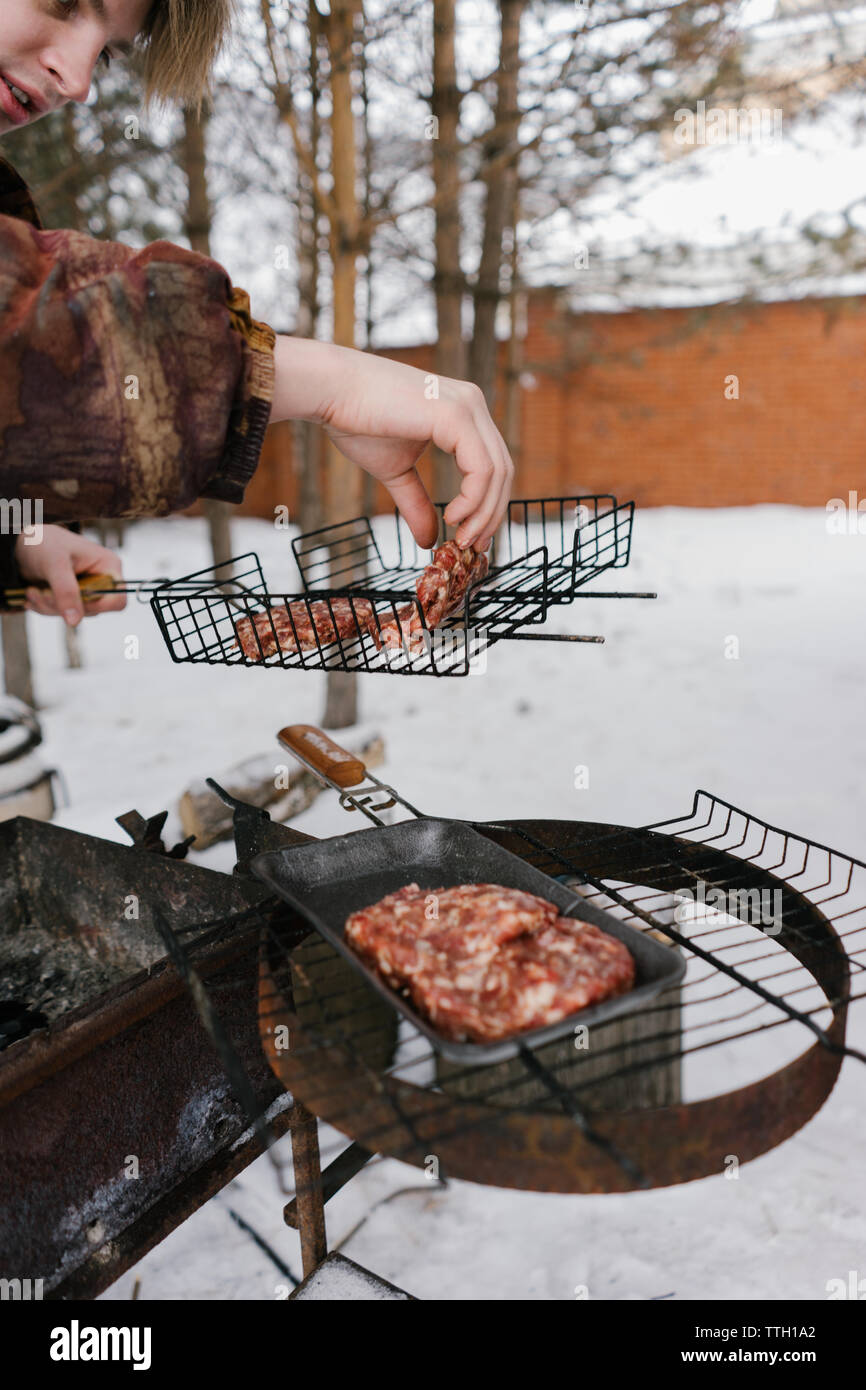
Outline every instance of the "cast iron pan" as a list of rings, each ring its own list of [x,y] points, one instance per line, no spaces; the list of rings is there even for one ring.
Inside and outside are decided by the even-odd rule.
[[[475,1065],[499,1062],[517,1055],[523,1047],[539,1046],[571,1033],[577,1024],[591,1026],[643,1007],[649,1000],[682,979],[686,966],[680,955],[651,937],[623,923],[480,834],[461,821],[422,817],[402,823],[350,833],[339,837],[263,853],[250,862],[252,872],[301,913],[444,1057],[455,1062]],[[553,1024],[489,1044],[459,1043],[443,1037],[416,1011],[408,999],[388,986],[344,941],[345,920],[352,914],[411,882],[429,890],[482,882],[525,890],[555,904],[563,915],[591,923],[625,943],[636,963],[636,983],[630,992],[585,1008]],[[342,787],[358,784],[366,772],[362,763],[317,731],[309,730],[305,750],[307,766],[319,764],[326,778]],[[292,731],[286,730],[279,736],[285,747],[293,747]]]

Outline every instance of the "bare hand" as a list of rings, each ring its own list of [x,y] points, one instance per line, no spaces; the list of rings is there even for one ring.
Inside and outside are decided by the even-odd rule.
[[[27,610],[47,616],[62,616],[69,626],[76,626],[83,617],[123,609],[126,605],[126,596],[122,594],[104,596],[84,604],[78,586],[78,576],[106,574],[117,580],[122,579],[122,565],[119,557],[113,552],[62,527],[49,525],[42,528],[42,539],[37,543],[28,545],[29,536],[19,536],[15,549],[16,562],[24,580],[43,582],[50,586],[50,591],[27,587]]]
[[[506,513],[515,469],[507,447],[489,412],[482,392],[474,384],[425,373],[408,365],[367,353],[302,339],[278,338],[276,359],[277,377],[273,418],[307,418],[320,423],[343,455],[385,484],[420,546],[433,546],[437,532],[437,514],[414,466],[430,442],[453,456],[464,480],[460,491],[445,510],[445,523],[458,528],[457,543],[485,551]]]

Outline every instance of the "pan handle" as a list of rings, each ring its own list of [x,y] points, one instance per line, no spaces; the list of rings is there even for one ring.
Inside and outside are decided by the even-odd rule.
[[[362,760],[342,748],[323,732],[314,726],[301,724],[284,727],[277,735],[280,744],[306,764],[321,773],[340,788],[349,788],[361,784],[367,775],[367,770]]]

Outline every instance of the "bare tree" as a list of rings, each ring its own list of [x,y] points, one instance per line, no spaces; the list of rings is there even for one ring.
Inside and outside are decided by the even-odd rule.
[[[462,327],[462,307],[465,285],[461,262],[460,195],[461,191],[460,156],[458,133],[461,99],[457,78],[455,36],[455,0],[433,0],[433,66],[432,111],[434,120],[432,151],[435,223],[435,267],[433,281],[436,305],[437,335],[434,358],[436,374],[461,379],[465,376],[465,355]],[[450,455],[435,447],[433,452],[436,500],[447,500],[455,489],[456,468]]]
[[[317,232],[320,211],[316,185],[305,169],[299,167],[297,181],[297,215],[298,311],[295,332],[298,337],[315,337],[319,318],[319,262]],[[301,531],[317,529],[324,521],[320,433],[310,421],[294,421],[293,432],[295,469],[299,476],[299,518]],[[315,0],[308,0],[309,56],[307,79],[310,98],[309,142],[314,165],[320,148],[321,128],[319,104],[321,90],[319,51],[323,38]]]
[[[356,18],[364,16],[361,0],[333,0],[328,15],[314,14],[314,4],[308,10],[311,54],[309,68],[313,113],[318,109],[319,67],[315,56],[319,35],[323,35],[328,67],[330,191],[324,190],[318,163],[320,127],[316,116],[304,132],[292,91],[290,58],[266,0],[260,4],[270,66],[271,84],[281,121],[290,131],[296,161],[306,180],[307,215],[312,215],[306,249],[308,261],[305,273],[308,285],[317,273],[311,268],[316,253],[315,232],[321,214],[327,221],[332,284],[333,342],[354,348],[356,340],[357,261],[363,244],[358,194],[358,143],[353,102],[359,31]],[[363,511],[362,473],[327,440],[322,512],[326,521],[336,523]],[[357,722],[357,678],[346,673],[329,671],[323,724],[331,728],[342,728]]]
[[[332,270],[333,340],[337,345],[355,347],[357,258],[359,252],[358,157],[353,100],[353,76],[355,45],[355,16],[362,13],[361,0],[331,0],[330,14],[323,21],[328,44],[330,66],[331,124],[331,167],[334,207],[329,227]],[[361,471],[341,454],[329,438],[327,445],[327,516],[334,523],[363,512]],[[327,697],[323,720],[326,727],[339,729],[357,722],[357,676],[329,671],[327,678]]]
[[[30,655],[27,637],[26,614],[5,612],[0,617],[0,636],[2,643],[5,690],[7,694],[15,696],[31,707],[35,707],[35,702]]]
[[[493,130],[489,132],[484,151],[486,201],[481,258],[474,288],[474,321],[469,363],[469,377],[482,389],[492,410],[496,364],[495,320],[501,297],[501,281],[503,265],[503,238],[509,214],[513,208],[516,177],[516,162],[519,151],[517,137],[520,120],[518,93],[520,73],[520,31],[527,0],[500,0],[500,54],[496,82],[496,99]]]
[[[186,179],[188,194],[184,219],[184,231],[193,250],[207,256],[211,256],[212,209],[207,176],[207,132],[209,117],[208,109],[204,106],[199,114],[186,108],[183,113],[184,127],[179,152],[179,160]],[[202,499],[202,510],[207,523],[214,565],[227,563],[232,557],[231,528],[231,504],[215,499]]]

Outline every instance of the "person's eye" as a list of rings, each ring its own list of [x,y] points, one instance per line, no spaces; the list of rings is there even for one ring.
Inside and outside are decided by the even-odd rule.
[[[104,69],[108,69],[111,65],[111,54],[109,49],[105,48],[101,53],[98,60],[99,65]]]
[[[78,0],[54,0],[55,6],[64,16],[67,16],[75,11],[78,6]]]

